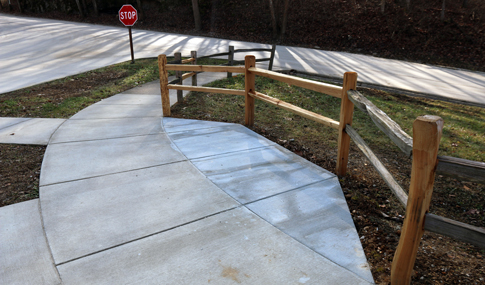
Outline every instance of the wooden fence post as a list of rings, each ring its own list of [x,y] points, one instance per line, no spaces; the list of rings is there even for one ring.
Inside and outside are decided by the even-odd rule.
[[[255,74],[250,73],[248,69],[256,66],[256,61],[255,56],[251,55],[247,55],[245,58],[245,125],[250,127],[254,125],[254,119],[255,105],[254,103],[255,99],[249,95],[249,92],[255,92]]]
[[[183,101],[183,91],[181,90],[177,90],[177,101],[178,103],[182,103]],[[179,79],[179,82],[176,84],[183,85],[182,78],[182,71],[176,71],[175,74],[176,78]],[[178,60],[181,61],[181,53],[179,52],[175,53],[174,54],[174,60]]]
[[[272,46],[270,59],[269,63],[268,70],[272,70],[274,61],[275,52],[276,48],[276,44],[273,44]]]
[[[166,68],[167,60],[166,55],[162,54],[158,56],[159,75],[160,79],[161,99],[162,103],[163,117],[169,117],[171,116],[170,105],[170,101],[168,85],[168,73]]]
[[[354,105],[348,98],[347,91],[356,89],[357,81],[357,72],[346,72],[344,75],[343,86],[341,96],[341,104],[339,128],[338,145],[337,163],[336,170],[338,176],[345,176],[347,168],[350,144],[350,137],[345,131],[346,124],[351,125],[352,121]]]
[[[427,116],[419,116],[413,123],[413,157],[410,187],[405,217],[398,246],[394,256],[391,271],[391,284],[410,284],[411,276],[421,238],[424,232],[425,215],[428,211],[432,194],[436,168],[438,163],[437,156],[443,125],[443,120],[437,116]]]
[[[228,57],[228,64],[229,66],[233,66],[234,54],[234,46],[229,46]],[[232,73],[231,72],[227,72],[227,78],[231,78],[232,77]]]
[[[195,59],[192,63],[192,65],[196,65],[197,63],[197,51],[191,51],[191,57]],[[192,86],[197,86],[197,73],[195,73],[192,77]]]

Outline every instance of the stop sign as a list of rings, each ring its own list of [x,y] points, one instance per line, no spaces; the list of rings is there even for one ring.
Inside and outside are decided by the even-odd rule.
[[[119,18],[122,23],[126,26],[133,26],[137,20],[137,12],[135,8],[131,5],[123,5],[119,11]]]

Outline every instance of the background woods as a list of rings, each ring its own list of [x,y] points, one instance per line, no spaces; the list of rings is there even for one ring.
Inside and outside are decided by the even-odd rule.
[[[240,0],[86,0],[10,0],[0,0],[2,4],[1,11],[39,17],[44,17],[121,26],[116,14],[122,4],[131,3],[139,12],[140,17],[135,28],[191,34],[267,43],[277,42],[283,45],[291,45],[368,54],[377,56],[459,67],[485,71],[485,1],[479,0],[271,0],[244,1]]]

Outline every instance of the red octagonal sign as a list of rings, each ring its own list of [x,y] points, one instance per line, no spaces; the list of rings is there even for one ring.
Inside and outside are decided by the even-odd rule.
[[[131,5],[123,5],[119,11],[119,18],[122,23],[126,26],[133,26],[137,20],[137,12],[135,8]]]

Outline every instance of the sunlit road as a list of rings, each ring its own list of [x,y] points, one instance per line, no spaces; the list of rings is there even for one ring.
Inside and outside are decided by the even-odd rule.
[[[0,14],[0,93],[6,92],[124,61],[131,59],[130,53],[127,28],[121,28],[43,19],[16,17]],[[275,59],[275,69],[295,69],[335,77],[342,77],[345,71],[356,71],[359,75],[359,81],[367,83],[425,93],[477,103],[485,105],[485,73],[454,69],[340,52],[334,52],[294,47],[278,46]],[[236,48],[269,47],[261,44],[203,37],[198,37],[133,29],[135,58],[154,57],[163,53],[171,55],[175,52],[180,52],[184,55],[189,55],[191,50],[197,50],[199,56],[227,51],[227,46],[232,45]],[[264,55],[255,53],[257,58]]]

